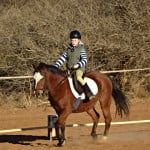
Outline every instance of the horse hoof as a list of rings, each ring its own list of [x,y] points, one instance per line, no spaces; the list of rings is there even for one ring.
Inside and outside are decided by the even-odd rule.
[[[61,143],[59,143],[55,146],[58,147],[62,147]]]
[[[97,134],[96,133],[92,133],[91,135],[95,141],[96,138],[97,140]]]
[[[66,142],[65,141],[64,139],[61,145],[64,146]]]
[[[61,147],[65,145],[65,140],[60,141],[56,146],[58,147]]]

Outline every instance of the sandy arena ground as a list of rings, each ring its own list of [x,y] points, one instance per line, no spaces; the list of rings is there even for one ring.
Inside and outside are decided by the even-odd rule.
[[[91,127],[82,127],[66,128],[66,133],[67,141],[65,146],[60,148],[55,146],[57,141],[50,142],[47,137],[47,129],[36,130],[20,132],[0,134],[0,150],[55,150],[59,149],[64,150],[99,150],[97,149],[106,150],[150,150],[150,123],[142,123],[144,124],[116,125],[112,125],[110,131],[107,141],[102,140],[102,134],[105,126],[98,126],[97,132],[98,134],[98,140],[93,140],[90,135]],[[37,108],[30,108],[26,109],[16,108],[6,106],[4,107],[0,107],[0,130],[7,129],[23,128],[41,126],[47,126],[47,116],[50,115],[55,114],[54,110],[50,107],[42,108],[41,107]],[[115,108],[112,104],[111,110],[113,122],[120,121],[146,120],[150,120],[150,103],[146,102],[144,103],[140,103],[132,104],[130,110],[131,108],[130,116],[127,118],[125,117],[121,119],[118,115],[115,119]],[[85,113],[81,113],[79,114],[71,114],[68,119],[66,124],[81,123],[91,123],[92,121],[90,117]],[[96,107],[99,113],[102,113],[98,104]],[[104,121],[102,114],[101,115],[100,123]]]

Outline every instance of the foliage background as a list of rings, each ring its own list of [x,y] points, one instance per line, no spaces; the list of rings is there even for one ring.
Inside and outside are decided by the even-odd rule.
[[[43,62],[50,64],[53,64],[62,53],[69,41],[68,35],[70,31],[76,29],[81,31],[83,38],[82,38],[88,53],[88,71],[95,70],[116,70],[125,69],[150,68],[149,61],[150,63],[150,51],[149,47],[150,41],[149,33],[150,29],[149,23],[150,13],[148,0],[81,0],[83,1],[77,0],[0,0],[0,76],[32,75],[32,64]],[[150,83],[149,71],[141,71],[139,72],[135,72],[117,73],[112,76],[130,99],[149,99]],[[20,79],[16,80],[0,80],[0,104],[7,103],[14,101],[30,101],[32,96],[31,92],[32,82],[27,79]]]

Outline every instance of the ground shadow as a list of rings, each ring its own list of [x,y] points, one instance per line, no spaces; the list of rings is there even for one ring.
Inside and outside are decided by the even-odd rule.
[[[48,140],[48,137],[44,136],[39,136],[25,135],[0,135],[0,143],[8,143],[17,144],[26,145],[30,145],[32,144],[28,142],[30,142],[38,140]]]

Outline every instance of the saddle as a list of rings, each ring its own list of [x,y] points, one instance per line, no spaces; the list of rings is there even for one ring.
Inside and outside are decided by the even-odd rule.
[[[83,87],[82,86],[77,80],[75,76],[69,76],[68,79],[71,90],[73,94],[76,98],[81,97],[81,99],[85,99],[86,96],[85,96]],[[96,83],[93,79],[86,77],[84,77],[84,79],[88,85],[94,95],[96,95],[98,92],[98,87]]]

